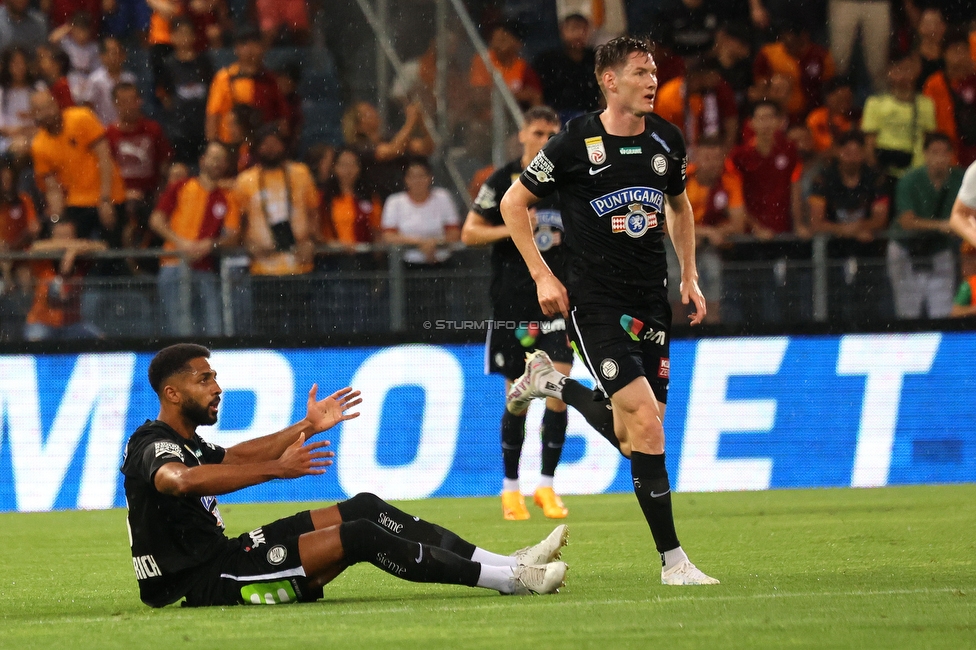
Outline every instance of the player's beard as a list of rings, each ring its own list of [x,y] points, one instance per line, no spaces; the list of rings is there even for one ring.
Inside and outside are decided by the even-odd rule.
[[[193,402],[183,403],[182,410],[182,416],[196,426],[211,426],[217,422],[217,416],[210,413],[210,404],[203,405]]]

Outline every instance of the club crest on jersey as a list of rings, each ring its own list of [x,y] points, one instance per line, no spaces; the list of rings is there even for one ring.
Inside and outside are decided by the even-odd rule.
[[[605,147],[601,136],[589,138],[585,138],[585,143],[589,161],[595,165],[599,165],[606,161],[607,155]]]
[[[658,222],[657,217],[657,213],[645,211],[643,205],[639,203],[633,203],[628,206],[629,212],[625,215],[619,215],[611,217],[611,228],[614,233],[624,232],[633,238],[638,238],[644,235],[648,229],[656,227]]]
[[[651,167],[656,174],[663,176],[668,172],[668,162],[666,157],[661,154],[656,154],[651,161]]]
[[[631,187],[612,192],[590,201],[590,205],[598,216],[604,217],[621,208],[628,207],[633,203],[639,203],[650,208],[649,212],[659,213],[663,210],[664,200],[664,195],[662,191],[655,188],[645,187]]]
[[[534,177],[538,183],[555,182],[551,175],[554,169],[554,165],[551,161],[545,154],[544,151],[540,151],[527,168],[526,171],[529,175]]]

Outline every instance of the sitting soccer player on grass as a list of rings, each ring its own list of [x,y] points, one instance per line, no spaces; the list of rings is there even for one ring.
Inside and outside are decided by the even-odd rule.
[[[317,402],[315,385],[310,389],[306,417],[284,430],[224,449],[201,440],[196,427],[216,424],[221,392],[206,347],[181,343],[161,350],[149,364],[149,381],[161,404],[158,418],[139,427],[128,442],[122,468],[128,512],[127,520],[134,567],[143,603],[157,608],[184,599],[187,606],[281,603],[322,598],[324,586],[352,564],[365,561],[403,580],[484,587],[506,594],[550,594],[563,585],[567,566],[556,561],[567,538],[566,526],[559,526],[543,541],[508,556],[495,554],[473,545],[444,528],[409,515],[373,495],[362,493],[328,508],[301,512],[233,538],[226,537],[215,496],[279,478],[291,478],[324,473],[334,453],[325,451],[328,441],[305,444],[305,439],[359,415],[349,410],[361,403],[360,393],[347,387]]]

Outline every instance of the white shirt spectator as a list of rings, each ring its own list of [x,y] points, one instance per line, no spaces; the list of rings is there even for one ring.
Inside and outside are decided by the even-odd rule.
[[[76,103],[80,104],[85,103],[89,104],[103,125],[107,126],[117,122],[118,116],[112,93],[117,83],[138,83],[136,75],[128,71],[123,71],[118,80],[113,79],[105,67],[99,67],[88,78],[87,88],[88,96],[75,96]]]
[[[383,209],[381,226],[385,229],[396,230],[403,236],[436,239],[444,239],[446,227],[459,227],[460,223],[457,209],[449,193],[443,188],[433,187],[426,202],[420,204],[413,202],[406,192],[399,192],[391,195],[387,200]],[[429,264],[420,249],[412,248],[404,252],[404,261],[415,264]],[[435,255],[436,262],[443,262],[450,258],[450,250],[438,249]]]
[[[30,115],[30,95],[37,90],[41,89],[45,86],[39,82],[32,88],[0,88],[0,128],[7,129],[17,129],[33,125],[33,121]],[[0,153],[8,150],[12,140],[7,137],[0,137]]]

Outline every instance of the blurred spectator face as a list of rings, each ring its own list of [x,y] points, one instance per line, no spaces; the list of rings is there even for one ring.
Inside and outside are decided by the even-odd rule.
[[[560,36],[563,43],[566,48],[572,50],[581,50],[586,47],[590,39],[591,31],[589,21],[580,16],[571,16],[563,20],[560,26]]]
[[[414,163],[408,166],[405,173],[405,184],[407,192],[412,198],[425,200],[429,194],[433,179],[427,168],[422,165]]]
[[[211,143],[206,149],[200,160],[200,167],[201,173],[211,179],[219,179],[223,178],[226,172],[228,164],[228,155],[225,147],[215,143]]]
[[[19,51],[14,51],[11,55],[9,63],[9,72],[12,86],[24,86],[27,80],[29,67],[29,62],[23,53]]]
[[[534,158],[552,136],[556,134],[560,131],[560,125],[537,119],[524,125],[518,135],[519,142],[522,146],[524,156],[530,159]]]
[[[376,108],[367,102],[360,102],[356,107],[357,134],[370,135],[378,133],[381,127],[381,123],[379,113]]]
[[[193,28],[191,24],[183,22],[184,23],[178,23],[176,29],[174,29],[171,35],[172,43],[175,49],[180,51],[195,50],[195,46],[196,36]]]
[[[847,86],[842,86],[835,89],[833,92],[829,93],[825,99],[825,105],[831,113],[845,115],[850,114],[853,107],[853,94],[851,88]]]
[[[953,79],[963,78],[972,73],[974,67],[968,44],[960,42],[950,44],[944,51],[944,57],[947,76]]]
[[[808,128],[804,125],[798,125],[790,128],[787,132],[787,137],[796,147],[801,157],[808,158],[814,152],[814,147],[812,137]]]
[[[795,58],[801,58],[807,42],[807,36],[800,32],[791,29],[782,31],[779,37],[779,41],[783,44],[789,53]]]
[[[275,135],[270,135],[263,138],[258,147],[256,153],[258,159],[262,166],[271,168],[279,166],[285,160],[286,151],[286,147],[281,138]]]
[[[718,84],[720,77],[716,71],[710,70],[699,69],[689,72],[686,78],[687,82],[688,92],[693,94],[700,93],[704,93],[715,88]]]
[[[947,142],[939,140],[930,143],[924,152],[925,162],[927,168],[930,174],[937,176],[943,176],[947,174],[952,165],[952,148]]]
[[[258,40],[250,40],[235,45],[234,51],[239,63],[245,67],[254,68],[259,68],[263,65],[264,49],[262,43]]]
[[[510,60],[518,56],[522,44],[518,37],[506,28],[501,27],[497,27],[493,32],[490,40],[489,47],[501,61]]]
[[[16,15],[22,15],[28,8],[31,0],[6,0],[5,5],[7,6],[9,11]]]
[[[72,40],[81,45],[86,44],[92,40],[92,31],[89,25],[81,21],[73,20],[69,32]]]
[[[753,128],[757,136],[766,139],[772,138],[780,128],[782,121],[781,116],[778,111],[771,106],[764,104],[756,107],[753,113]]]
[[[731,35],[726,31],[721,29],[716,33],[715,40],[716,52],[722,54],[726,54],[734,60],[739,61],[748,58],[751,52],[749,43]]]
[[[894,88],[914,88],[917,78],[920,73],[920,62],[916,56],[910,56],[902,59],[903,60],[893,62],[889,68],[888,77],[890,85]]]
[[[945,34],[947,27],[940,10],[931,8],[923,11],[920,18],[917,30],[920,37],[935,40],[941,41]]]
[[[120,122],[134,123],[138,121],[141,117],[142,100],[137,89],[124,87],[117,90],[115,94],[115,102],[119,117]]]
[[[41,91],[34,93],[31,97],[31,108],[32,118],[38,126],[52,132],[60,129],[61,119],[61,114],[58,106],[53,96],[48,91]]]
[[[725,154],[722,146],[704,145],[699,145],[696,149],[695,155],[697,162],[697,175],[702,178],[709,179],[716,179],[721,175],[724,168],[725,160]]]
[[[16,196],[16,179],[13,168],[8,164],[4,164],[0,169],[0,195],[7,196]]]
[[[120,42],[114,38],[106,38],[104,42],[104,51],[101,55],[101,59],[104,67],[111,72],[116,73],[121,71],[126,59],[126,53]]]
[[[61,75],[61,70],[51,50],[46,47],[39,47],[37,50],[37,59],[38,67],[42,75],[48,79],[58,79]]]
[[[339,182],[341,186],[350,186],[355,185],[360,175],[361,169],[359,158],[353,151],[345,150],[337,157],[333,166],[333,173],[335,177]]]
[[[861,167],[865,160],[864,148],[861,143],[852,140],[847,142],[837,150],[837,157],[839,165],[843,168],[848,169],[857,169]]]
[[[190,172],[188,166],[182,163],[175,163],[170,166],[169,172],[167,176],[167,184],[173,184],[189,178]]]
[[[793,91],[793,80],[787,75],[781,73],[777,73],[772,75],[769,81],[767,93],[767,97],[782,107],[787,107]]]

